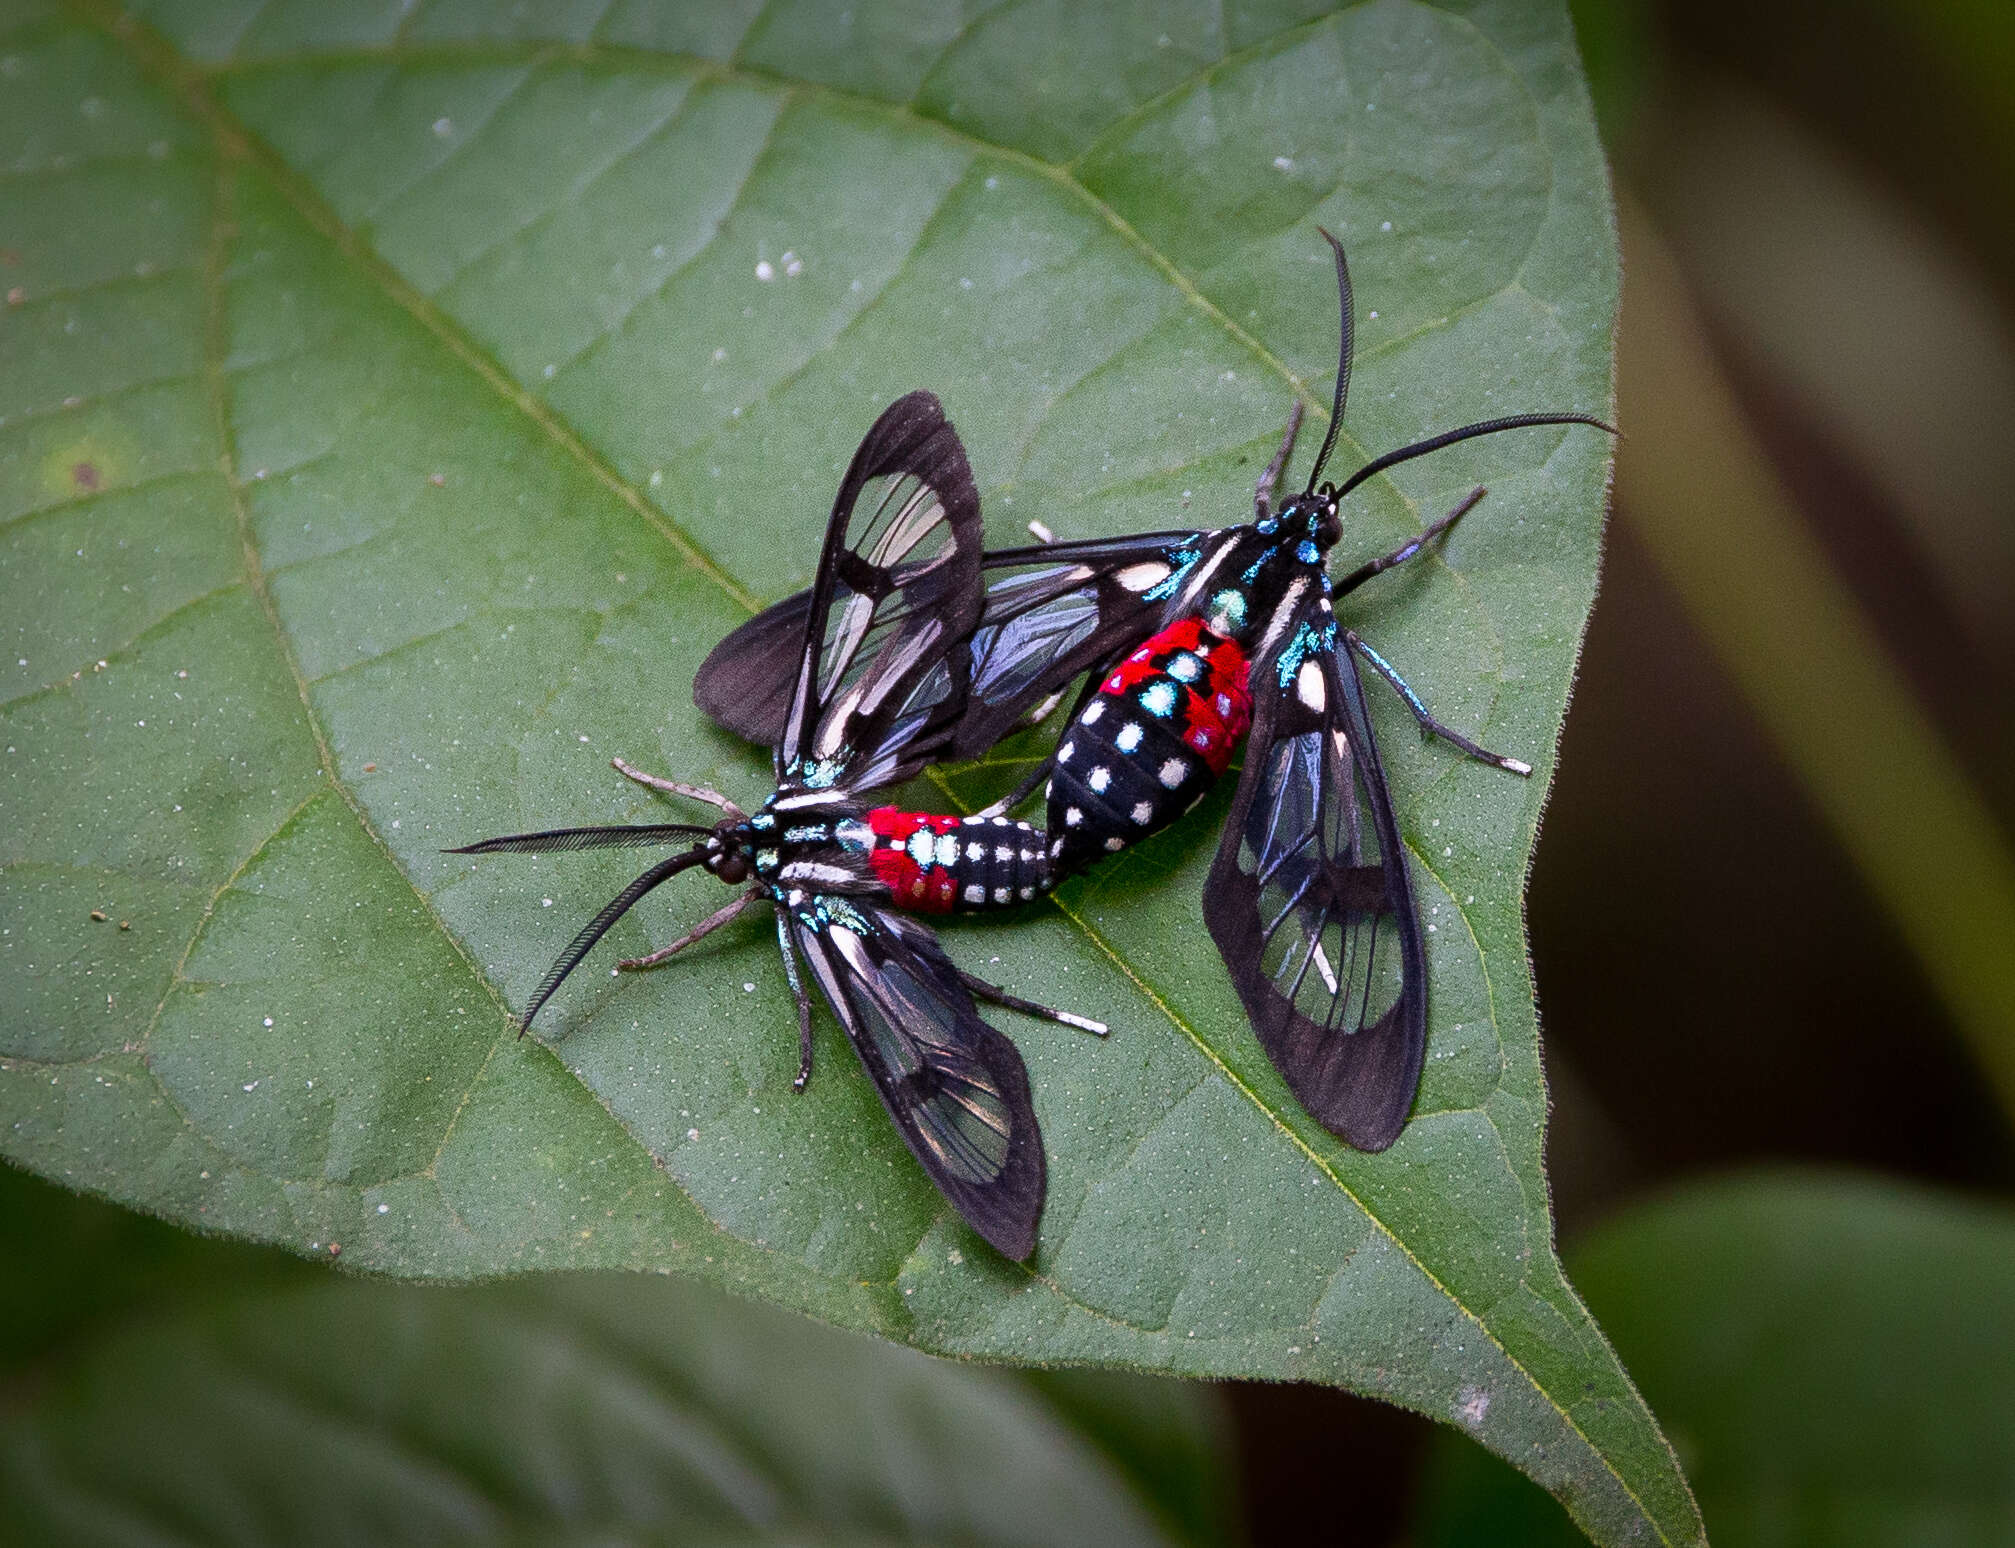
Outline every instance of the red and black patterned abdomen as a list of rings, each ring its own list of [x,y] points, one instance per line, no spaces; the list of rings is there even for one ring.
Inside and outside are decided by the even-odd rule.
[[[1147,641],[1110,674],[1060,744],[1047,798],[1051,869],[1060,877],[1159,830],[1193,805],[1226,770],[1236,744],[1250,723],[1249,666],[1241,648],[1191,616],[1172,624]]]
[[[869,858],[875,874],[888,887],[894,905],[912,913],[938,913],[1020,905],[1049,888],[1051,870],[1041,834],[1030,823],[999,817],[966,817],[902,812],[892,806],[871,809],[865,816],[875,840]]]

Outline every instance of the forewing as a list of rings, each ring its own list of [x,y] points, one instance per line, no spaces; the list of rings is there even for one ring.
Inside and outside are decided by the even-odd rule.
[[[1155,631],[1186,570],[1196,562],[1209,534],[1177,532],[990,552],[983,560],[988,574],[984,617],[971,642],[970,686],[964,712],[953,733],[950,757],[976,758],[1013,729],[1033,707],[1080,675],[1130,651]]]
[[[926,757],[934,735],[945,731],[963,710],[968,662],[965,643],[981,615],[979,499],[962,446],[934,396],[916,391],[886,409],[858,447],[833,507],[806,616],[777,764],[780,782],[817,788],[879,785]]]
[[[1405,859],[1354,662],[1328,626],[1307,650],[1279,652],[1254,673],[1255,717],[1238,789],[1207,883],[1203,912],[1260,1042],[1298,1099],[1324,1126],[1361,1150],[1382,1150],[1395,1141],[1410,1111],[1425,1055],[1427,970]]]
[[[1204,533],[1168,532],[1114,539],[986,552],[981,560],[987,579],[983,619],[971,637],[968,696],[947,755],[962,758],[977,756],[1017,725],[1034,706],[1081,674],[1130,649],[1157,628],[1167,599],[1210,535]],[[734,630],[709,654],[695,678],[694,697],[700,708],[720,725],[760,745],[774,746],[783,739],[794,683],[775,669],[779,661],[797,659],[813,597],[809,590],[782,600]]]
[[[1032,1253],[1045,1190],[1045,1160],[1023,1060],[1008,1038],[981,1019],[955,969],[926,926],[848,898],[812,897],[792,906],[788,919],[792,938],[859,1055],[904,1140],[939,1189],[974,1229],[1006,1256],[1019,1261]]]

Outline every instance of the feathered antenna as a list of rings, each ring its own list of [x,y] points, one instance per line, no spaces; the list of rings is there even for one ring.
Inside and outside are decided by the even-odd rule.
[[[1353,291],[1344,250],[1338,239],[1325,228],[1317,227],[1333,249],[1338,280],[1341,318],[1340,325],[1339,359],[1329,424],[1325,439],[1312,467],[1305,493],[1314,493],[1322,469],[1335,444],[1344,415],[1350,373],[1354,352],[1354,306]]]
[[[524,1036],[536,1014],[593,946],[626,912],[651,891],[680,872],[702,862],[708,854],[707,844],[701,843],[660,861],[634,880],[577,934],[545,976],[520,1020],[519,1036]],[[542,853],[605,847],[633,847],[660,844],[679,838],[710,838],[714,830],[689,824],[651,824],[556,829],[501,837],[444,851],[457,854]]]

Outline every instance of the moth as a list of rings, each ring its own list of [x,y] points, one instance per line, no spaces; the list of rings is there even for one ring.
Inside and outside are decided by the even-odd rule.
[[[1406,544],[1332,581],[1325,561],[1343,532],[1342,501],[1378,473],[1459,442],[1527,427],[1608,424],[1580,412],[1495,417],[1425,438],[1375,457],[1339,483],[1321,480],[1345,413],[1354,344],[1353,292],[1343,246],[1325,230],[1334,257],[1341,312],[1339,359],[1328,430],[1302,490],[1273,507],[1302,420],[1299,403],[1255,491],[1253,520],[1236,526],[990,551],[983,618],[970,639],[967,706],[945,741],[947,756],[977,756],[1083,673],[1086,679],[1052,755],[987,814],[1009,811],[1046,780],[1046,836],[1053,878],[1078,870],[1169,825],[1215,785],[1245,737],[1245,762],[1205,889],[1204,918],[1261,1044],[1297,1098],[1327,1128],[1360,1150],[1392,1145],[1410,1112],[1426,1051],[1427,977],[1421,922],[1364,692],[1363,666],[1393,686],[1422,729],[1472,757],[1522,776],[1532,772],[1525,761],[1488,751],[1436,719],[1391,663],[1335,617],[1335,600],[1422,552],[1482,499],[1480,488]],[[765,638],[790,631],[807,598],[781,602],[725,639],[696,675],[695,700],[729,729],[761,739],[774,704],[736,665],[760,654]]]
[[[966,713],[972,636],[983,611],[980,502],[965,452],[935,396],[916,391],[890,405],[859,444],[831,510],[814,584],[798,614],[788,649],[764,663],[771,678],[780,659],[794,664],[773,743],[774,792],[751,814],[715,791],[644,773],[616,760],[619,771],[652,789],[714,805],[725,815],[711,827],[677,823],[568,828],[499,837],[449,852],[467,854],[556,852],[615,846],[684,846],[649,867],[581,929],[541,982],[522,1018],[526,1027],[568,974],[629,908],[680,872],[699,867],[743,892],[664,949],[620,966],[654,967],[760,902],[770,905],[798,1013],[801,1090],[812,1069],[812,1018],[806,972],[842,1026],[902,1137],[937,1187],[982,1237],[1017,1261],[1032,1252],[1045,1189],[1045,1159],[1024,1063],[1011,1041],[979,1016],[973,996],[1100,1034],[1103,1024],[1021,999],[958,969],[916,914],[1017,906],[1049,888],[1052,871],[1039,829],[999,814],[961,819],[873,804],[869,792],[907,779],[943,751]]]

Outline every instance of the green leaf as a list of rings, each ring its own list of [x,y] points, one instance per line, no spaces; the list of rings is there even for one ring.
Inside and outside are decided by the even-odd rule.
[[[1366,490],[1349,519],[1352,556],[1383,551],[1486,478],[1491,496],[1435,558],[1366,592],[1351,612],[1451,723],[1540,765],[1528,784],[1422,744],[1390,702],[1379,723],[1431,933],[1433,1043],[1414,1122],[1386,1155],[1350,1153],[1303,1114],[1255,1044],[1197,921],[1197,896],[1223,801],[1026,917],[945,932],[971,967],[1110,1020],[1108,1041],[1017,1020],[1051,1160],[1041,1244],[1030,1268],[1002,1263],[945,1212],[828,1025],[810,1090],[794,1098],[791,1002],[765,929],[740,927],[647,979],[580,974],[523,1043],[509,1019],[579,922],[628,878],[619,855],[471,863],[440,848],[521,827],[664,812],[605,766],[612,754],[760,799],[767,759],[704,724],[687,697],[693,667],[748,606],[801,585],[843,461],[884,402],[920,384],[941,394],[972,452],[997,542],[1038,515],[1064,537],[1236,519],[1296,391],[1322,405],[1336,330],[1322,221],[1351,245],[1361,304],[1359,374],[1343,456],[1509,409],[1606,407],[1616,275],[1606,182],[1564,16],[1555,6],[1366,4],[1334,12],[1003,5],[951,28],[928,6],[508,8],[435,0],[406,17],[300,3],[170,4],[137,23],[26,6],[7,27],[0,125],[19,301],[0,315],[0,712],[8,822],[0,962],[12,1015],[0,1068],[0,1144],[25,1166],[183,1220],[398,1275],[458,1278],[548,1267],[672,1268],[931,1349],[974,1357],[1334,1381],[1461,1425],[1544,1480],[1602,1540],[1695,1540],[1699,1527],[1669,1448],[1555,1263],[1541,1157],[1545,1102],[1519,897],[1596,568],[1608,449],[1588,430],[1522,432],[1411,465]],[[610,945],[634,952],[717,905],[695,878],[622,925]],[[955,786],[1002,785],[1013,751]]]
[[[1718,1544],[1900,1545],[2006,1541],[2015,1529],[2015,1432],[2004,1420],[2015,1364],[2007,1310],[2015,1296],[2015,1217],[2009,1210],[1897,1183],[1832,1173],[1767,1173],[1697,1185],[1613,1221],[1572,1254],[1579,1281],[1649,1394],[1660,1402]],[[1421,1543],[1569,1544],[1578,1535],[1546,1497],[1470,1445],[1442,1445],[1424,1483]]]
[[[70,1350],[36,1367],[0,1428],[0,1472],[10,1540],[51,1544],[153,1539],[310,1543],[475,1541],[1171,1543],[1134,1484],[1185,1468],[1191,1541],[1224,1540],[1223,1492],[1201,1439],[1211,1433],[1209,1394],[1174,1382],[1081,1373],[1108,1435],[1139,1441],[1121,1467],[1068,1403],[1050,1401],[1023,1378],[928,1358],[672,1279],[604,1272],[439,1292],[381,1283],[314,1284],[254,1255],[77,1201],[55,1205],[0,1168],[0,1195],[59,1231],[36,1245],[42,1268],[101,1297],[97,1316],[68,1316]],[[151,1248],[139,1278],[149,1291],[202,1274],[207,1293],[168,1311],[115,1304],[134,1266],[108,1248]],[[18,1309],[31,1277],[6,1274],[6,1301]]]

